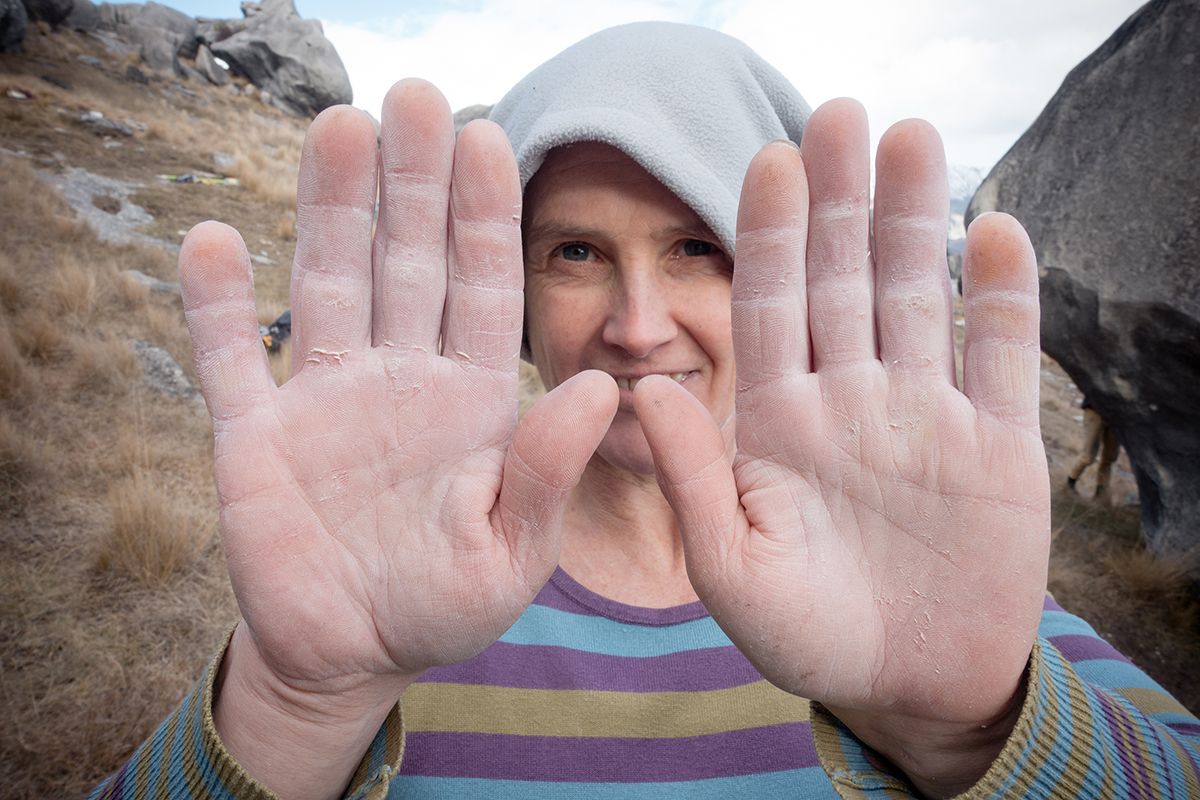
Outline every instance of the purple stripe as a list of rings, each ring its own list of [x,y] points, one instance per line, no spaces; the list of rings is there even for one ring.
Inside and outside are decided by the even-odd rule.
[[[820,766],[808,723],[791,723],[703,736],[671,739],[550,737],[468,733],[408,733],[401,773],[434,777],[463,777],[505,780],[602,782],[639,782],[696,780],[779,771]]]
[[[1133,799],[1142,797],[1143,793],[1140,781],[1141,769],[1135,769],[1130,759],[1131,755],[1138,759],[1137,767],[1141,767],[1141,761],[1136,752],[1136,738],[1128,750],[1121,742],[1129,738],[1129,731],[1124,729],[1124,709],[1117,705],[1104,692],[1097,692],[1096,697],[1101,705],[1112,736],[1112,740],[1126,778],[1126,787],[1132,793],[1127,796]]]
[[[1055,599],[1048,594],[1044,596],[1043,611],[1064,611],[1064,609],[1059,605]]]
[[[709,614],[701,602],[697,602],[665,608],[649,608],[630,605],[612,600],[594,592],[575,581],[561,567],[556,569],[547,583],[535,598],[535,604],[573,613],[594,616],[601,616],[614,620],[631,624],[654,626],[672,625],[703,618]]]
[[[1187,736],[1200,738],[1200,724],[1188,722],[1179,722],[1175,723],[1165,723],[1166,726],[1176,732]]]
[[[1103,640],[1089,635],[1069,634],[1052,637],[1049,640],[1062,654],[1069,661],[1073,663],[1093,659],[1106,659],[1129,663],[1129,659]]]
[[[465,662],[428,670],[419,681],[534,689],[573,689],[630,692],[707,691],[732,688],[764,679],[735,647],[706,648],[650,657],[630,657],[591,653],[560,647],[497,642],[478,656]]]

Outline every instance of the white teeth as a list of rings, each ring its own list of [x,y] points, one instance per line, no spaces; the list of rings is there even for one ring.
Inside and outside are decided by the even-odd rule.
[[[620,389],[632,390],[641,378],[632,378],[614,377]],[[682,383],[690,373],[688,372],[679,372],[677,373],[666,373],[665,375],[677,383]]]

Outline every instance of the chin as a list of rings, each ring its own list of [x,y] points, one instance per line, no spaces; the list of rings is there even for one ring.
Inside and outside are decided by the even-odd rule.
[[[597,449],[596,454],[612,467],[641,476],[654,476],[655,466],[649,445],[639,424],[634,420],[631,425],[618,421],[614,423]]]

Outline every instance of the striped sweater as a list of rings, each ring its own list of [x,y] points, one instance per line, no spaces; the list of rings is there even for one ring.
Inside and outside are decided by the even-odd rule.
[[[905,797],[913,793],[904,780],[876,769],[870,753],[823,708],[776,689],[759,676],[698,603],[667,609],[645,609],[617,603],[590,592],[559,570],[515,625],[494,645],[469,662],[428,671],[403,697],[403,723],[398,709],[387,719],[351,783],[350,798],[546,798]],[[1200,722],[1084,624],[1048,599],[1029,671],[1029,688],[1020,719],[1001,756],[970,797],[1200,797]],[[92,793],[93,798],[204,797],[269,798],[224,751],[212,726],[210,705],[215,659],[200,684],[125,766]]]

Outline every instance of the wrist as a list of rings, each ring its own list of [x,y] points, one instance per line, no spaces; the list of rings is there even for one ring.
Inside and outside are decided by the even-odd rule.
[[[291,798],[323,798],[340,796],[378,729],[407,686],[419,676],[392,675],[367,678],[334,692],[298,688],[275,674],[262,657],[244,621],[235,630],[213,685],[213,721],[219,738],[231,756],[253,778],[279,796]]]
[[[965,792],[981,780],[1002,752],[1022,713],[1027,694],[1027,675],[1023,673],[1008,701],[987,718],[973,722],[946,721],[907,714],[885,714],[827,707],[861,742],[888,761],[892,771],[902,774],[924,797],[937,798],[951,797]]]

